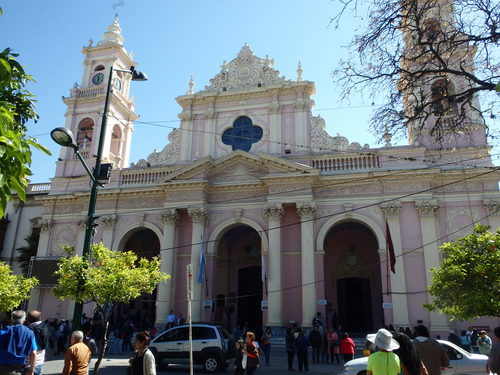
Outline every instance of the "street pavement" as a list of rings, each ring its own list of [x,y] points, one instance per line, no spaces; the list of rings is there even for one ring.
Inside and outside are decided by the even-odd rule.
[[[270,366],[261,365],[259,369],[256,371],[255,375],[298,375],[296,357],[294,360],[294,367],[296,371],[292,372],[288,371],[286,350],[279,348],[277,349],[271,349]],[[121,355],[105,355],[101,363],[99,375],[125,375],[128,364],[128,360],[133,354],[132,350]],[[43,370],[43,375],[52,375],[61,374],[64,363],[64,355],[62,354],[55,356],[51,353],[48,353]],[[321,363],[311,363],[311,352],[309,352],[309,369],[311,374],[337,374],[342,371],[343,365],[336,365]],[[180,375],[189,375],[189,366],[177,366],[171,365],[166,368],[158,369],[157,374]],[[219,374],[225,375],[229,375],[233,374],[232,366],[229,366],[225,371]],[[201,366],[195,366],[194,369],[195,374],[203,374],[204,372]],[[90,375],[91,375],[96,359],[92,359]]]

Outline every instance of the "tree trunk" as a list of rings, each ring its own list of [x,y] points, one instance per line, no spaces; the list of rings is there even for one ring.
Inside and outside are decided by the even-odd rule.
[[[110,311],[107,315],[105,321],[104,337],[103,342],[103,346],[100,351],[99,356],[94,366],[93,375],[97,375],[98,373],[100,364],[103,358],[107,348],[108,344],[108,335],[109,323],[113,309],[110,309]]]

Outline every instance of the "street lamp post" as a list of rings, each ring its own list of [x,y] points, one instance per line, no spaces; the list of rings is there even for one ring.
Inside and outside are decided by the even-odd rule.
[[[71,131],[63,127],[57,128],[51,131],[51,137],[55,142],[64,147],[69,147],[73,148],[77,156],[84,166],[92,181],[86,224],[86,228],[82,256],[88,259],[89,264],[91,259],[91,246],[93,238],[95,224],[94,222],[97,217],[95,213],[98,191],[98,187],[103,185],[99,180],[101,173],[101,163],[107,118],[110,96],[112,84],[113,72],[116,71],[127,73],[132,75],[132,80],[137,81],[143,81],[147,80],[147,75],[136,70],[133,66],[128,70],[115,69],[111,65],[107,86],[103,113],[102,118],[95,165],[92,173],[79,151],[79,146],[76,142]],[[83,303],[75,303],[72,325],[72,329],[76,330],[80,328],[81,319],[83,307]]]

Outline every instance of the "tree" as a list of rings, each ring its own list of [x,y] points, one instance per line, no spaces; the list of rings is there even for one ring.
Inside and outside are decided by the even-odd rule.
[[[441,250],[443,257],[439,268],[432,269],[432,278],[429,293],[436,298],[425,306],[431,310],[436,310],[449,315],[452,319],[467,320],[477,318],[481,316],[489,316],[500,317],[500,230],[493,232],[488,232],[489,226],[477,225],[472,234],[463,237],[455,241],[443,244]]]
[[[104,344],[94,368],[94,374],[98,373],[99,367],[107,347],[107,334],[110,320],[114,306],[119,303],[127,303],[145,293],[152,293],[159,282],[169,279],[171,276],[159,271],[160,263],[158,258],[150,259],[140,258],[132,251],[113,251],[106,249],[102,243],[92,245],[92,251],[93,257],[90,263],[84,258],[77,256],[60,258],[58,269],[54,274],[59,278],[52,292],[60,299],[70,298],[81,303],[94,302],[104,318]]]
[[[16,249],[20,255],[17,258],[20,267],[24,274],[27,274],[29,266],[31,259],[31,257],[36,256],[37,252],[40,234],[39,231],[33,231],[30,235],[25,238],[27,245]]]
[[[32,174],[29,167],[31,163],[32,147],[50,155],[49,150],[38,143],[36,139],[26,135],[27,130],[26,123],[30,120],[37,120],[38,116],[35,110],[35,104],[34,95],[23,87],[30,81],[34,81],[32,77],[26,74],[23,68],[15,58],[19,55],[12,53],[11,48],[6,48],[0,54],[0,217],[4,215],[6,205],[12,196],[12,191],[18,194],[19,198],[24,201],[26,196],[25,190],[28,185],[27,177]]]
[[[8,264],[0,262],[0,311],[7,312],[19,306],[23,300],[27,299],[31,290],[38,284],[38,280],[34,277],[30,278],[26,278],[21,275],[14,275]]]
[[[369,2],[358,0],[337,0],[341,10],[331,20],[338,28],[343,17],[352,11],[368,15],[348,46],[349,58],[340,62],[339,67],[332,73],[339,85],[344,99],[360,93],[367,93],[370,98],[376,92],[383,102],[374,113],[371,120],[371,128],[379,136],[389,133],[401,136],[407,131],[421,132],[427,119],[432,125],[427,129],[437,140],[457,132],[468,132],[473,126],[482,125],[486,113],[493,117],[498,112],[500,85],[500,62],[498,53],[500,45],[500,8],[495,0],[373,0]],[[483,110],[479,106],[477,96],[481,92]]]

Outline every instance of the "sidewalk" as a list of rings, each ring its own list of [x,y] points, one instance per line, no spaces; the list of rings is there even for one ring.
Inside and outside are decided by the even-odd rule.
[[[295,375],[302,374],[297,371],[297,361],[295,357],[294,361],[294,367],[296,371],[292,372],[288,371],[287,366],[287,356],[284,349],[271,349],[271,357],[270,366],[261,365],[255,375]],[[102,360],[99,372],[100,375],[125,375],[125,369],[128,365],[128,359],[134,354],[130,351],[120,355],[106,355]],[[47,357],[43,370],[43,375],[54,375],[61,374],[64,364],[64,355],[55,356],[50,353]],[[343,365],[336,365],[320,363],[311,363],[311,353],[309,353],[309,369],[311,374],[330,374],[335,375],[343,371]],[[157,371],[158,374],[166,374],[173,375],[180,374],[184,375],[189,374],[189,366],[172,366]],[[198,374],[203,374],[204,372],[200,366],[195,366],[194,371]],[[231,366],[220,374],[228,375],[233,374]],[[97,359],[93,358],[90,368],[90,375]]]

